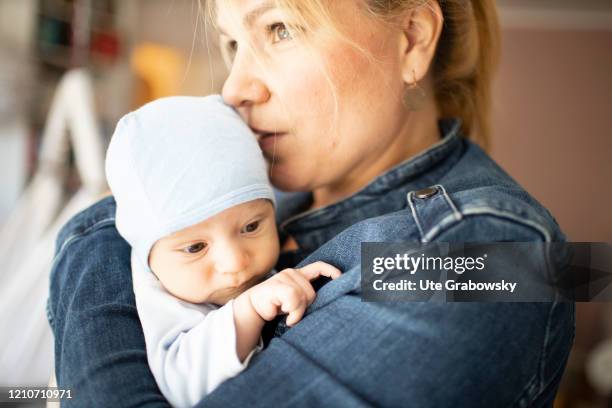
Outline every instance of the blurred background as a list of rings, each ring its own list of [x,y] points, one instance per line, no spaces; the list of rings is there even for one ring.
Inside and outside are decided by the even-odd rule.
[[[202,6],[195,0],[0,0],[0,251],[0,385],[45,385],[51,372],[53,356],[51,335],[46,323],[45,302],[55,234],[66,218],[95,201],[104,191],[103,153],[118,118],[151,99],[174,94],[203,95],[220,91],[226,72],[214,39],[197,12]],[[503,39],[501,67],[494,88],[494,130],[491,155],[516,179],[553,213],[571,241],[612,241],[612,2],[608,0],[499,0]],[[605,303],[578,304],[576,341],[555,407],[612,407],[612,304]]]

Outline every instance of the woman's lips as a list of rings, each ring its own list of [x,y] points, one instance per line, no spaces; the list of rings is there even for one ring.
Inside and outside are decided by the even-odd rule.
[[[260,147],[264,153],[273,153],[277,143],[282,139],[282,137],[286,135],[286,133],[266,133],[258,135],[258,142]]]
[[[269,157],[275,154],[278,142],[288,133],[271,130],[270,128],[259,128],[250,124],[248,125],[256,136],[259,145],[265,156]]]

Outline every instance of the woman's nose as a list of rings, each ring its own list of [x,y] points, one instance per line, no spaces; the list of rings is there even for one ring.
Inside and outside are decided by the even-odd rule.
[[[270,92],[264,81],[257,75],[256,68],[260,62],[255,61],[253,56],[247,55],[247,50],[236,54],[230,73],[223,86],[222,95],[225,102],[226,103],[237,108],[245,107],[265,102],[270,98]]]

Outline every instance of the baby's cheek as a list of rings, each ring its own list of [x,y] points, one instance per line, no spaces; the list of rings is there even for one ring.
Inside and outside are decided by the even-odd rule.
[[[202,276],[189,270],[185,270],[175,269],[172,273],[164,274],[160,281],[166,290],[176,297],[183,300],[193,303],[201,303],[205,302],[208,296],[210,287],[202,277]]]
[[[278,235],[279,234],[275,233],[270,237],[268,249],[269,247],[269,266],[267,269],[268,271],[274,268],[278,260],[280,253],[280,244]]]

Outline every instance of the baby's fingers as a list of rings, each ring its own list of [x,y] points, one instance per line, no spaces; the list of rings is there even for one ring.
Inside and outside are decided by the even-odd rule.
[[[333,266],[324,262],[318,261],[298,269],[298,270],[304,277],[310,281],[315,279],[320,276],[325,276],[332,279],[335,279],[341,276],[341,271]]]
[[[306,309],[306,305],[302,303],[300,306],[294,309],[289,312],[286,319],[286,323],[288,326],[292,326],[299,322],[302,318],[304,314]]]

